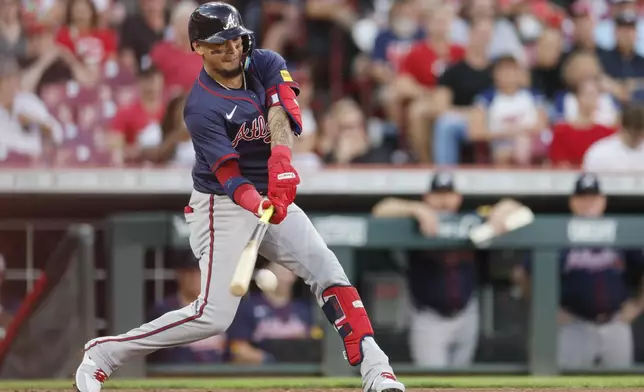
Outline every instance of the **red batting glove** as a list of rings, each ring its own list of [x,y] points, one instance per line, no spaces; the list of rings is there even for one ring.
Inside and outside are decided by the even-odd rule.
[[[297,172],[290,163],[291,157],[291,150],[285,146],[277,146],[272,149],[270,158],[268,160],[268,198],[272,201],[281,200],[287,206],[294,202],[296,194],[297,186],[300,182],[299,176]]]
[[[262,198],[261,196],[253,186],[249,184],[244,184],[235,191],[235,200],[238,205],[254,214],[258,217],[262,216],[265,210],[272,206],[274,207],[274,211],[269,222],[273,224],[279,224],[284,220],[287,214],[287,207],[281,200],[272,201],[266,198]]]
[[[274,207],[274,211],[269,222],[273,224],[278,224],[282,222],[286,218],[288,206],[281,200],[266,200]]]
[[[266,209],[273,205],[274,210],[269,222],[273,224],[278,224],[282,222],[286,218],[287,214],[287,208],[285,204],[281,201],[272,201],[266,198],[263,198],[258,206],[256,213],[257,217],[261,217]]]

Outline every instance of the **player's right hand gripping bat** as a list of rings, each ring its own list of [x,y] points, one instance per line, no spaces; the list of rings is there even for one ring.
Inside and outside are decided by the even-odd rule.
[[[258,253],[259,247],[269,226],[269,222],[274,211],[274,206],[269,206],[260,218],[247,244],[239,257],[236,268],[229,287],[231,294],[239,297],[243,296],[247,293],[253,274]]]

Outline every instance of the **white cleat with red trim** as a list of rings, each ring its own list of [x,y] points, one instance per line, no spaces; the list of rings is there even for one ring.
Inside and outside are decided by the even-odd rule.
[[[104,382],[109,378],[108,374],[104,371],[85,353],[82,361],[74,375],[75,381],[74,386],[78,392],[100,392]]]
[[[370,392],[405,392],[405,385],[399,382],[394,374],[389,372],[381,372],[375,379],[371,386],[368,390]]]

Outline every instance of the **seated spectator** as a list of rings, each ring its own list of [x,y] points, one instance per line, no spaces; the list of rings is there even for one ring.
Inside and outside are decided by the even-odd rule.
[[[357,103],[349,99],[344,99],[334,104],[327,115],[324,124],[323,134],[320,140],[324,161],[331,164],[376,163],[390,163],[392,151],[385,147],[373,147],[367,131],[367,126],[365,116]]]
[[[30,49],[28,57],[22,61],[23,72],[22,83],[24,90],[40,94],[44,86],[74,80],[85,86],[93,86],[98,80],[98,73],[89,68],[73,53],[56,41],[56,36],[53,30],[47,26],[34,24],[28,30],[28,40]]]
[[[13,153],[25,156],[32,160],[49,157],[55,146],[63,141],[63,131],[61,126],[49,112],[43,102],[33,93],[21,91],[20,86],[20,71],[16,59],[1,57],[0,62],[0,158],[4,159],[9,153]]]
[[[306,32],[306,41],[303,45],[312,60],[313,70],[317,82],[321,86],[329,86],[332,94],[331,100],[339,99],[342,89],[342,85],[349,80],[353,73],[351,58],[356,54],[357,50],[355,43],[351,36],[352,30],[359,19],[358,8],[358,3],[351,0],[299,0],[303,5],[303,13]]]
[[[276,290],[272,292],[251,292],[240,304],[234,320],[228,330],[231,358],[233,362],[248,364],[258,364],[276,361],[280,354],[269,349],[267,344],[272,340],[294,340],[315,338],[320,329],[314,323],[312,308],[308,301],[293,298],[292,289],[297,277],[286,268],[275,263],[270,263],[267,268],[276,275],[278,282]]]
[[[488,19],[492,18],[494,21],[494,26],[490,45],[487,49],[487,55],[490,60],[495,58],[503,54],[512,53],[521,63],[527,60],[525,51],[516,28],[510,20],[497,12],[497,6],[494,0],[466,0],[462,2],[462,8],[461,17],[455,19],[451,25],[450,38],[454,44],[466,46],[468,41],[471,36],[469,30],[476,20],[481,19]]]
[[[598,23],[595,29],[595,37],[598,47],[605,50],[610,50],[615,48],[616,44],[616,40],[615,17],[619,14],[626,12],[634,12],[638,13],[638,4],[637,0],[609,0],[610,7],[608,17]],[[636,25],[637,36],[634,48],[636,53],[641,56],[644,56],[644,20],[639,16]]]
[[[425,41],[415,44],[401,63],[400,75],[393,85],[395,97],[393,104],[399,105],[406,101],[410,101],[408,112],[408,133],[411,147],[419,162],[430,162],[431,154],[429,129],[431,129],[431,123],[436,115],[432,92],[439,78],[447,67],[461,60],[465,54],[465,50],[460,46],[452,44],[449,37],[449,29],[453,15],[453,7],[443,6],[434,10],[427,25],[428,37]]]
[[[640,90],[644,88],[644,58],[635,52],[637,14],[633,11],[629,11],[617,15],[615,19],[615,26],[616,48],[609,50],[599,50],[598,55],[604,71],[611,80],[609,81],[614,86],[614,95],[622,102],[626,102],[630,101],[633,94],[636,90]]]
[[[149,54],[152,48],[155,44],[163,39],[169,20],[166,10],[166,0],[138,0],[139,8],[137,12],[128,16],[123,23],[120,30],[120,34],[119,51],[121,63],[133,72],[139,69],[145,69],[151,65],[151,60]]]
[[[590,79],[600,80],[602,91],[599,96],[594,117],[593,119],[595,123],[609,127],[614,126],[618,119],[619,108],[616,102],[610,92],[611,90],[603,76],[599,62],[596,55],[588,51],[578,51],[567,58],[562,70],[564,82],[569,91],[564,91],[556,95],[553,107],[553,116],[555,121],[559,121],[572,122],[577,120],[579,116],[579,106],[576,96],[570,91],[576,91],[582,82]]]
[[[570,12],[573,24],[572,31],[572,35],[567,43],[564,55],[564,59],[571,54],[580,50],[596,53],[598,47],[597,47],[594,35],[595,24],[590,4],[584,0],[577,0],[570,8]]]
[[[27,57],[28,49],[26,33],[21,23],[20,12],[21,5],[20,0],[0,0],[0,55],[3,56],[13,57],[21,60]]]
[[[381,28],[375,39],[371,53],[371,58],[368,64],[368,71],[371,79],[375,84],[374,100],[377,108],[382,110],[392,129],[392,133],[397,134],[403,123],[403,107],[396,96],[394,82],[400,70],[401,63],[408,54],[414,44],[422,40],[425,35],[422,28],[421,7],[420,0],[395,0],[391,6],[385,26]]]
[[[152,144],[146,145],[136,144],[125,149],[125,160],[128,162],[150,162],[156,164],[166,164],[190,167],[194,164],[195,156],[193,144],[183,118],[183,110],[185,105],[186,95],[179,95],[170,101],[168,105],[160,125],[160,131],[161,135],[158,144]],[[147,128],[152,132],[159,128],[152,126]]]
[[[152,64],[160,70],[164,79],[166,92],[177,93],[186,93],[190,90],[202,67],[202,58],[192,51],[190,40],[188,36],[188,25],[190,16],[198,4],[191,1],[186,1],[177,4],[173,9],[170,22],[171,30],[171,34],[168,40],[161,41],[154,45],[150,53]]]
[[[546,28],[541,34],[536,43],[535,54],[531,69],[531,84],[532,88],[543,93],[547,100],[551,100],[565,88],[562,78],[562,61],[563,41],[561,33],[559,29],[551,28]]]
[[[602,139],[593,144],[587,151],[583,160],[583,170],[591,172],[616,171],[644,172],[644,107],[641,105],[627,105],[623,110],[621,117],[621,128],[619,132],[611,136]]]
[[[71,51],[74,55],[86,65],[93,69],[96,69],[109,60],[114,60],[116,55],[117,37],[115,33],[111,30],[100,27],[98,23],[98,15],[95,4],[90,0],[69,0],[67,5],[65,25],[60,28],[57,33],[56,40],[59,44]]]
[[[529,58],[533,49],[533,44],[537,42],[545,30],[550,29],[554,29],[560,31],[567,16],[566,12],[551,2],[538,0],[539,1],[523,1],[515,3],[514,14],[511,18],[513,21],[521,40],[525,46],[527,58]]]
[[[578,115],[575,120],[567,122],[563,121],[555,124],[552,129],[552,141],[549,150],[550,164],[560,167],[567,167],[572,166],[577,167],[581,165],[585,152],[591,145],[597,141],[615,133],[616,129],[595,123],[594,119],[600,96],[600,88],[598,84],[595,80],[590,80],[582,82],[575,93],[575,97],[578,104]]]
[[[496,60],[493,73],[494,87],[478,96],[475,107],[470,116],[469,132],[467,138],[474,141],[490,141],[493,162],[497,164],[515,164],[526,165],[530,163],[532,158],[532,144],[536,136],[546,129],[547,123],[547,114],[542,102],[542,98],[538,94],[522,87],[523,81],[523,69],[516,59],[510,55],[502,57]],[[444,148],[458,149],[458,144],[462,139],[449,139],[449,144]]]
[[[161,73],[156,68],[152,67],[141,72],[138,77],[139,97],[133,104],[119,108],[111,123],[111,127],[108,137],[108,144],[114,155],[115,163],[123,163],[126,158],[131,158],[137,155],[136,151],[142,148],[157,146],[161,143],[162,135],[160,124],[166,109],[163,94],[164,82]]]
[[[460,163],[458,143],[452,143],[444,139],[461,139],[467,134],[468,118],[475,97],[484,91],[492,87],[492,76],[487,55],[487,49],[490,43],[492,31],[492,25],[490,20],[478,19],[470,29],[471,36],[468,42],[465,58],[449,68],[445,72],[439,79],[437,88],[434,93],[434,99],[437,113],[440,113],[434,125],[433,157],[436,164],[445,164],[454,165]],[[456,145],[456,149],[448,148]]]
[[[387,84],[393,81],[400,67],[401,62],[409,52],[413,44],[423,39],[424,34],[419,24],[418,11],[418,3],[414,0],[394,0],[390,11],[388,27],[381,30],[376,37],[372,54],[371,75],[374,81],[379,84]]]
[[[191,305],[199,296],[201,289],[201,276],[199,264],[199,260],[190,254],[176,269],[177,291],[166,298],[162,302],[155,305],[148,315],[148,320],[153,320],[169,312]],[[162,349],[150,355],[149,360],[155,363],[222,363],[226,354],[226,334],[220,334],[183,346]]]

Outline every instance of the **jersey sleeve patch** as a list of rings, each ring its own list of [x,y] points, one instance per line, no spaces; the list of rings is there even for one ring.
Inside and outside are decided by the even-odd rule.
[[[288,70],[283,69],[280,72],[282,79],[285,82],[293,82],[293,80]]]

